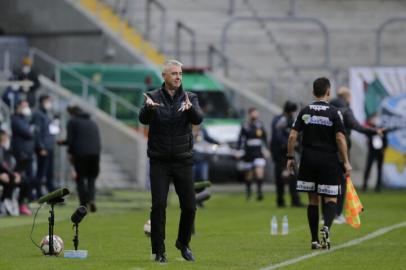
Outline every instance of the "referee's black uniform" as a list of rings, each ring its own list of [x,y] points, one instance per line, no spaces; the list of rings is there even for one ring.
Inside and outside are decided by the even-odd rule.
[[[341,192],[341,177],[339,161],[337,154],[338,150],[344,163],[347,173],[352,169],[348,161],[347,152],[347,148],[344,135],[345,131],[341,113],[334,107],[329,105],[328,101],[330,93],[330,84],[327,78],[319,78],[314,82],[313,89],[313,93],[317,101],[307,106],[300,111],[295,121],[289,138],[288,149],[288,166],[292,168],[293,162],[294,145],[299,132],[303,133],[302,142],[302,146],[303,150],[300,161],[299,173],[297,180],[297,190],[303,192],[309,192],[308,219],[312,237],[312,248],[320,248],[317,234],[319,218],[318,212],[319,196],[324,198],[324,208],[323,212],[324,220],[324,227],[322,228],[323,246],[329,248],[329,230],[336,214],[336,209],[337,197]]]

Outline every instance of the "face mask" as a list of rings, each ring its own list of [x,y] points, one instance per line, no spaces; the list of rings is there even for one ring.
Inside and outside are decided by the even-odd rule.
[[[23,115],[29,117],[27,116],[31,116],[31,109],[28,107],[24,107],[21,112]]]
[[[43,108],[48,111],[52,109],[52,103],[51,102],[47,102],[43,104]]]
[[[11,88],[13,91],[18,91],[20,87],[19,86],[18,84],[13,84],[12,83]]]
[[[31,67],[29,66],[23,66],[22,70],[24,74],[28,74],[31,70]]]
[[[3,149],[8,150],[10,149],[10,141],[8,140],[6,141],[1,144],[1,145]]]
[[[31,89],[29,87],[25,86],[22,87],[22,88],[24,92],[27,92]]]

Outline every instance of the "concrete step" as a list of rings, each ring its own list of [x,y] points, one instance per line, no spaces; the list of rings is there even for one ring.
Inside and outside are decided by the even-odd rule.
[[[134,188],[134,183],[130,181],[129,175],[125,172],[123,170],[119,164],[115,161],[114,157],[106,153],[101,154],[100,167],[100,173],[98,179],[96,183],[97,188]]]

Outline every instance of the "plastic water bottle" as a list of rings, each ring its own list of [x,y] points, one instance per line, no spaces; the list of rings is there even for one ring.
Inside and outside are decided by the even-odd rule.
[[[278,225],[276,216],[272,216],[270,224],[270,234],[273,235],[277,235],[278,233]]]
[[[289,232],[289,227],[288,218],[285,214],[285,216],[283,216],[282,221],[282,235],[287,235]]]

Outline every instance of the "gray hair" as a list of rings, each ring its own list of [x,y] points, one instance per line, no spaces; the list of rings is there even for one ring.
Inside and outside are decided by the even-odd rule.
[[[182,67],[183,65],[180,61],[173,59],[169,59],[171,60],[166,60],[163,65],[163,71],[161,72],[165,73],[167,69],[171,66],[177,66]]]

